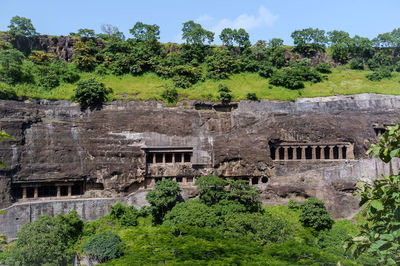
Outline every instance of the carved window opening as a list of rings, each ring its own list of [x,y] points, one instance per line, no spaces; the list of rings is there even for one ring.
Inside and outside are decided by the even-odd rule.
[[[165,156],[165,163],[172,163],[173,162],[172,157],[173,159],[173,154],[171,153],[166,153]]]
[[[302,149],[303,148],[299,147],[297,149],[296,147],[297,157],[296,155],[297,159],[296,157],[297,160],[303,159],[302,156]]]
[[[308,146],[305,150],[306,160],[311,160],[312,158],[312,148]]]
[[[40,198],[55,197],[59,198],[62,197],[79,196],[84,193],[84,185],[81,181],[76,183],[19,183],[13,184],[12,189],[12,196],[16,199],[33,199]]]
[[[252,177],[252,185],[257,185],[259,182],[259,178],[258,177],[254,177],[253,179]]]
[[[265,184],[266,183],[268,182],[268,178],[266,177],[262,177],[261,182]]]
[[[183,178],[181,177],[177,177],[176,180],[176,182],[181,183],[183,180]]]
[[[290,147],[288,149],[288,158],[289,160],[293,160],[293,149],[294,148]]]
[[[146,155],[146,164],[171,164],[190,163],[192,162],[193,152],[193,148],[189,147],[148,147],[143,149]]]
[[[330,149],[327,145],[324,149],[324,158],[327,159],[333,159],[331,158],[330,157]]]

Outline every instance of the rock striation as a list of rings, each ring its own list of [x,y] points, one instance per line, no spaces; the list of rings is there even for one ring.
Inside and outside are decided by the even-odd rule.
[[[179,103],[177,107],[168,107],[155,101],[141,102],[124,102],[120,101],[108,103],[98,110],[81,110],[78,105],[65,101],[0,101],[0,128],[16,138],[0,143],[0,157],[8,165],[8,169],[0,171],[0,207],[4,208],[29,201],[42,200],[46,195],[56,199],[60,196],[79,194],[78,199],[123,198],[142,189],[148,188],[157,178],[175,178],[191,184],[198,177],[209,174],[215,174],[227,178],[248,179],[251,183],[260,187],[262,199],[265,204],[278,204],[287,202],[291,198],[302,200],[308,197],[317,197],[325,201],[328,208],[338,218],[350,217],[358,208],[358,199],[352,195],[357,180],[370,180],[381,174],[398,169],[397,161],[387,167],[374,160],[368,159],[365,153],[370,144],[374,142],[384,126],[395,124],[400,113],[400,96],[362,94],[360,95],[305,99],[299,99],[295,102],[284,102],[263,100],[259,102],[243,101],[225,106],[215,103],[194,101]],[[352,148],[353,158],[347,159],[338,156],[324,161],[319,156],[294,160],[281,160],[272,156],[274,144],[281,143],[348,143]],[[57,186],[57,196],[52,194],[51,185]]]

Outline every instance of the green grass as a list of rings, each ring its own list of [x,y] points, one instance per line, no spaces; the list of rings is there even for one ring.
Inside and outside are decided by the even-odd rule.
[[[308,82],[303,90],[292,90],[281,87],[276,87],[268,84],[268,80],[254,73],[242,73],[232,75],[229,79],[223,80],[207,80],[196,84],[190,88],[186,89],[178,89],[179,97],[180,100],[190,100],[194,99],[218,101],[218,84],[226,84],[232,91],[235,101],[246,99],[247,93],[256,93],[260,99],[281,100],[286,100],[293,101],[300,97],[319,97],[337,95],[349,95],[363,93],[372,93],[396,95],[400,95],[400,73],[393,73],[393,78],[389,79],[385,79],[379,82],[369,81],[365,76],[369,71],[347,70],[343,68],[333,69],[333,73],[328,75],[326,80],[320,83],[313,84]],[[92,73],[81,73],[81,80],[87,79],[91,77],[96,77],[99,81],[103,82],[114,90],[114,95],[113,99],[162,100],[160,96],[166,86],[172,86],[172,80],[166,80],[153,73],[149,73],[139,76],[126,75],[120,76],[107,75],[107,76],[97,76]],[[29,98],[40,98],[58,100],[69,100],[74,95],[75,84],[62,84],[49,92],[34,86],[25,84],[16,86],[16,91],[18,96],[26,96]]]

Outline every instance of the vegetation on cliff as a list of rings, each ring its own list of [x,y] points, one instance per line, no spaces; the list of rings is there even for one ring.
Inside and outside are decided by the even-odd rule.
[[[230,88],[232,100],[248,99],[247,94],[255,95],[252,99],[268,99],[293,100],[299,97],[309,97],[370,92],[389,94],[399,94],[400,69],[398,59],[400,46],[399,29],[379,35],[371,40],[358,36],[350,37],[348,33],[336,30],[328,32],[318,29],[310,28],[294,31],[291,36],[294,42],[294,47],[285,46],[282,40],[259,41],[252,45],[246,30],[225,28],[219,36],[223,46],[209,45],[215,38],[214,34],[193,21],[184,22],[182,30],[183,44],[159,43],[160,29],[158,25],[148,25],[138,21],[130,31],[133,37],[128,39],[113,25],[103,25],[102,29],[104,33],[97,34],[92,29],[80,29],[75,33],[71,33],[73,46],[72,62],[66,62],[62,56],[42,46],[36,41],[39,35],[29,19],[16,16],[10,22],[9,31],[0,39],[0,97],[4,99],[14,99],[20,97],[56,99],[73,99],[77,86],[76,82],[93,78],[113,89],[114,93],[108,100],[116,99],[163,100],[172,103],[178,100],[194,99],[220,101],[218,89],[221,84]],[[174,97],[166,96],[165,91],[174,92]]]

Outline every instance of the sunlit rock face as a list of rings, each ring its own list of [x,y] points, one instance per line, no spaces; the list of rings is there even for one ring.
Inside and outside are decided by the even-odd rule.
[[[263,101],[257,102],[244,101],[224,106],[219,104],[194,101],[181,103],[176,107],[168,107],[156,102],[114,102],[106,104],[100,109],[81,111],[78,105],[65,101],[42,101],[28,102],[0,101],[0,128],[15,137],[15,141],[5,141],[0,144],[0,158],[8,165],[8,169],[0,171],[0,207],[10,206],[16,199],[19,203],[30,201],[73,197],[84,198],[119,198],[153,186],[158,178],[173,178],[185,186],[192,188],[196,178],[210,174],[215,174],[226,178],[245,179],[260,189],[264,204],[279,204],[288,202],[290,198],[302,200],[308,197],[316,197],[323,200],[336,217],[350,217],[358,208],[358,200],[352,194],[359,179],[371,180],[381,174],[396,171],[398,164],[384,165],[375,160],[368,159],[365,153],[370,144],[375,142],[385,125],[395,124],[400,113],[400,97],[369,94],[362,95],[304,99],[293,102]],[[195,196],[193,190],[190,195]]]

